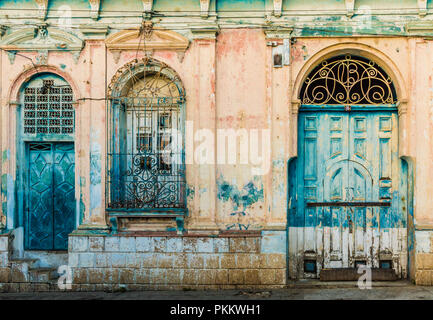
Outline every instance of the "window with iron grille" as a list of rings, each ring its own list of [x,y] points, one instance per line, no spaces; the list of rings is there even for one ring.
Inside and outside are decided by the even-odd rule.
[[[42,75],[42,76],[34,78],[24,90],[23,113],[23,133],[26,135],[64,134],[69,135],[74,133],[74,117],[73,94],[72,89],[63,79],[53,76]]]
[[[145,63],[133,66],[126,73],[125,78],[119,80],[119,95],[113,94],[111,110],[112,126],[108,157],[107,196],[107,207],[114,210],[180,209],[185,208],[185,173],[183,140],[182,136],[184,123],[183,106],[184,101],[183,94],[179,79],[170,68],[162,64],[148,61]]]

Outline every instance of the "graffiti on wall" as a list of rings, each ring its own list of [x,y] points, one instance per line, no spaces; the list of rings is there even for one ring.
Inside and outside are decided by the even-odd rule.
[[[218,191],[217,195],[218,199],[224,202],[231,202],[233,210],[229,215],[237,218],[237,222],[228,224],[227,226],[227,230],[239,229],[240,230],[248,230],[250,224],[245,222],[244,217],[248,216],[247,210],[254,204],[264,199],[263,185],[258,187],[251,181],[246,184],[241,188],[226,181],[221,177],[218,181]]]

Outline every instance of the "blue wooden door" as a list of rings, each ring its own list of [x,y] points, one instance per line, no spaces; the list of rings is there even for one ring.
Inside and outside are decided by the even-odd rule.
[[[68,234],[74,230],[75,226],[75,182],[74,147],[73,143],[32,143],[28,145],[29,166],[27,208],[26,239],[26,248],[32,250],[66,250],[67,246]]]
[[[296,169],[296,184],[290,198],[296,199],[296,209],[290,221],[303,229],[302,235],[298,236],[304,260],[316,261],[317,267],[313,276],[317,276],[322,268],[345,268],[363,264],[372,267],[390,266],[400,275],[405,272],[406,219],[401,200],[406,196],[400,185],[400,163],[398,157],[398,119],[396,111],[358,111],[346,112],[341,109],[328,110],[300,113],[298,126],[298,159]]]

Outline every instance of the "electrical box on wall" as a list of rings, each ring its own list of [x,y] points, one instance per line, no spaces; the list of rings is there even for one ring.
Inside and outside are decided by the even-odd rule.
[[[275,42],[269,43],[273,46],[272,53],[273,60],[272,62],[274,67],[276,67],[276,68],[285,66],[290,65],[290,39],[284,39],[283,44],[279,44]]]

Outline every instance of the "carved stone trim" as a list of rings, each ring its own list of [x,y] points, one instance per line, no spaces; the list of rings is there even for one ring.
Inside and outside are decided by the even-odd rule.
[[[124,30],[108,36],[105,42],[107,47],[110,51],[121,50],[143,50],[147,51],[154,50],[165,50],[186,51],[189,45],[189,40],[180,34],[169,30],[162,30],[154,29],[149,39],[145,41],[140,40],[140,29],[132,30]]]
[[[398,111],[398,115],[401,116],[407,114],[408,110],[408,101],[406,100],[402,100],[397,103]]]
[[[290,39],[293,31],[293,27],[288,27],[287,25],[280,27],[274,25],[274,26],[268,28],[264,30],[266,38],[267,39]]]
[[[84,34],[86,38],[93,39],[105,39],[107,34],[110,28],[106,25],[96,25],[92,24],[86,25],[88,24],[84,25],[80,25],[79,27],[80,31]]]
[[[282,13],[282,0],[273,0],[273,12],[275,17],[281,17]]]
[[[60,29],[47,27],[47,25],[43,24],[35,28],[30,28],[20,29],[4,37],[0,43],[0,48],[5,50],[22,51],[39,51],[43,50],[58,51],[62,51],[66,50],[71,51],[80,51],[84,46],[84,42],[76,36]]]
[[[201,16],[203,18],[207,18],[209,16],[209,12],[210,0],[200,0],[200,4]]]
[[[417,0],[419,16],[423,17],[427,15],[427,0]]]
[[[153,8],[153,0],[142,0],[143,6],[143,11],[146,12],[151,12]]]
[[[90,8],[91,6],[90,14],[91,18],[95,20],[97,20],[99,17],[99,12],[102,0],[89,0]]]
[[[4,25],[0,25],[0,38],[2,38],[5,34],[8,28],[8,27]]]
[[[352,17],[354,15],[355,1],[356,0],[345,0],[346,10],[346,14],[348,17]]]
[[[216,39],[216,37],[219,31],[219,27],[216,25],[207,25],[205,26],[201,26],[191,27],[191,31],[193,36],[193,39]]]
[[[301,104],[300,100],[294,100],[296,101],[292,101],[291,106],[292,104],[291,109],[291,114],[293,115],[297,115],[299,112],[300,106]]]
[[[38,15],[40,19],[45,20],[47,15],[48,9],[48,0],[35,0],[36,3],[38,7]]]

